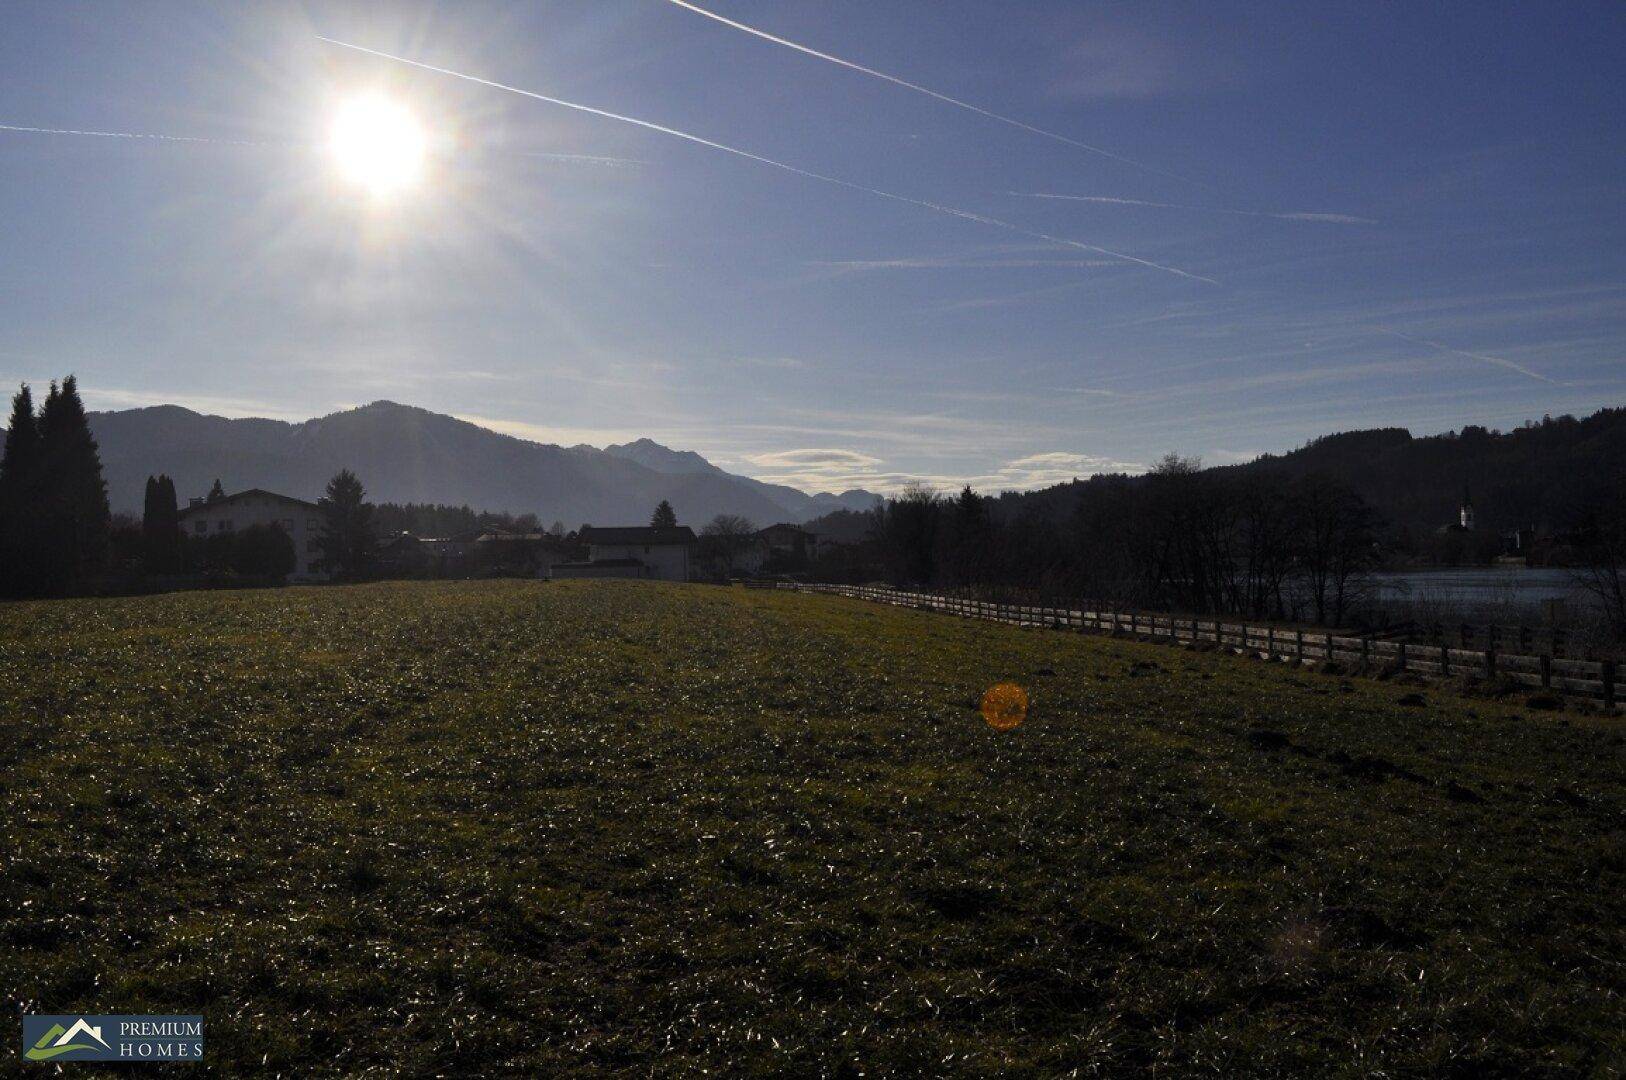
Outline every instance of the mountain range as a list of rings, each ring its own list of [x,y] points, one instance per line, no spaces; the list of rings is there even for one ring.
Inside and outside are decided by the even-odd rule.
[[[868,511],[880,496],[863,490],[813,494],[727,472],[693,451],[672,449],[647,438],[603,447],[538,444],[418,407],[382,401],[298,423],[256,418],[228,419],[170,405],[89,414],[114,510],[139,514],[147,476],[167,472],[182,498],[203,495],[217,477],[228,491],[258,486],[314,501],[335,471],[348,467],[359,475],[374,502],[447,503],[484,511],[533,512],[545,522],[607,525],[644,523],[659,500],[669,500],[683,523],[700,526],[719,514],[737,514],[763,526],[777,521],[808,522],[834,514],[821,528],[846,520],[838,510]],[[1417,436],[1398,428],[1340,432],[1314,440],[1296,450],[1218,469],[1231,474],[1329,475],[1355,488],[1394,526],[1426,531],[1455,519],[1458,502],[1471,493],[1483,529],[1552,525],[1568,518],[1580,486],[1626,470],[1626,409],[1605,409],[1585,418],[1545,418],[1502,433],[1471,425],[1442,435]],[[1004,493],[997,501],[1001,513],[1065,514],[1095,479],[1035,491]]]
[[[662,498],[671,502],[683,523],[700,526],[718,514],[742,515],[760,526],[780,521],[803,522],[837,509],[868,509],[879,496],[863,490],[814,494],[726,472],[692,451],[674,450],[647,439],[600,449],[586,445],[566,447],[529,441],[417,407],[382,401],[298,423],[256,418],[233,419],[202,414],[174,405],[90,413],[89,421],[98,445],[113,511],[140,513],[147,476],[169,474],[182,498],[204,495],[217,477],[227,491],[258,487],[315,501],[334,472],[347,467],[360,477],[371,501],[464,504],[481,511],[534,512],[545,522],[560,520],[568,526],[642,524]]]

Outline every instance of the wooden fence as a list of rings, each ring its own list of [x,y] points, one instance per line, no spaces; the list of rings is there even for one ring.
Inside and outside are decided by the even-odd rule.
[[[1585,659],[1585,637],[1563,626],[1537,627],[1522,625],[1491,625],[1423,623],[1409,625],[1407,639],[1436,645],[1451,644],[1463,649],[1493,650],[1533,655],[1545,654],[1555,657]]]
[[[1450,643],[1424,644],[1241,623],[1127,611],[1094,611],[1063,607],[998,603],[881,587],[779,582],[777,588],[835,595],[1010,624],[1086,632],[1090,631],[1180,643],[1200,642],[1268,658],[1297,661],[1334,661],[1411,672],[1433,677],[1472,676],[1487,679],[1504,679],[1530,687],[1599,699],[1611,709],[1617,703],[1616,664],[1613,660],[1583,660],[1500,651],[1493,646],[1477,649],[1458,647]]]

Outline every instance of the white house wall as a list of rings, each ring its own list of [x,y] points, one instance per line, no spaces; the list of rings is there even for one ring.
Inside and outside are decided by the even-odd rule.
[[[263,495],[249,495],[240,499],[220,501],[184,510],[180,525],[186,536],[195,538],[243,530],[255,525],[279,524],[293,541],[296,557],[296,568],[290,580],[323,580],[328,576],[313,566],[322,556],[315,543],[322,530],[321,515],[316,508]]]
[[[639,560],[649,568],[649,576],[660,580],[685,581],[690,580],[690,554],[688,545],[674,544],[649,545],[637,544],[619,544],[611,545],[591,544],[590,557],[594,561],[630,558]]]

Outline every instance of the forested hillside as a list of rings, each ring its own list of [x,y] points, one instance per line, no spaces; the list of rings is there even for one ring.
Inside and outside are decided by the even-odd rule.
[[[1547,417],[1504,433],[1473,426],[1438,435],[1416,437],[1402,427],[1333,433],[1286,454],[1265,456],[1249,463],[1207,470],[1219,475],[1266,475],[1289,479],[1320,474],[1351,488],[1376,510],[1388,529],[1424,533],[1454,521],[1465,490],[1471,495],[1482,531],[1533,527],[1543,531],[1565,528],[1580,501],[1608,477],[1626,474],[1626,408],[1611,408],[1585,418]],[[1041,509],[1071,514],[1088,488],[1108,482],[1099,477],[1029,493],[1006,493],[996,502],[1002,515]]]

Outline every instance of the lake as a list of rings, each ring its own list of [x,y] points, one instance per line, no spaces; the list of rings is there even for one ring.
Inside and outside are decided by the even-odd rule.
[[[1491,567],[1379,573],[1372,576],[1378,584],[1378,595],[1382,600],[1397,601],[1425,599],[1472,604],[1508,603],[1537,605],[1548,599],[1566,599],[1574,603],[1586,603],[1586,596],[1575,588],[1570,571],[1561,569],[1510,567]]]

